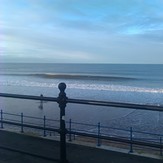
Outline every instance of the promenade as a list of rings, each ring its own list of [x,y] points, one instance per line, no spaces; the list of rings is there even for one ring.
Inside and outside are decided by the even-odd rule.
[[[38,137],[30,136],[23,134],[15,133],[2,130],[0,130],[0,163],[51,163],[58,162],[59,158],[59,142],[57,141],[42,138]],[[136,155],[112,151],[96,148],[86,146],[67,143],[67,157],[70,163],[132,163],[162,163],[163,161],[163,160],[156,159],[136,156]]]

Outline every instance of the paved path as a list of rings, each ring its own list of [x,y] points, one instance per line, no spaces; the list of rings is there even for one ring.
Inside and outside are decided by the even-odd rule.
[[[59,156],[59,142],[51,140],[19,134],[6,131],[0,130],[0,163],[51,163],[58,162]],[[100,149],[91,147],[87,147],[79,145],[71,144],[67,144],[67,156],[70,163],[132,163],[162,163],[163,161],[163,160],[152,159],[148,158],[135,156],[130,154],[124,154],[122,153],[105,150]],[[14,150],[8,150],[8,148],[12,149]],[[20,150],[23,152],[18,152]],[[38,157],[39,155],[43,157]]]

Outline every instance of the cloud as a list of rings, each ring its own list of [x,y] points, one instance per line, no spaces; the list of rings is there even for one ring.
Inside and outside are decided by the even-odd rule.
[[[147,40],[150,40],[154,42],[163,44],[163,29],[161,30],[156,30],[152,31],[152,30],[147,32],[142,35],[141,34],[141,38],[143,38]]]
[[[0,15],[1,35],[3,39],[0,44],[1,49],[0,54],[22,58],[37,58],[42,61],[44,57],[51,59],[52,57],[55,61],[80,62],[93,62],[97,61],[104,62],[110,61],[125,62],[125,57],[134,58],[132,54],[132,48],[136,49],[136,47],[142,49],[141,55],[145,55],[143,51],[147,52],[147,50],[153,51],[159,48],[155,44],[162,45],[163,37],[163,0],[131,0],[89,0],[86,2],[82,0],[61,0],[21,0],[0,0]],[[156,43],[152,46],[153,50],[145,45],[153,43],[154,41]],[[161,47],[159,52],[157,53],[161,54]],[[131,49],[128,45],[132,44]]]

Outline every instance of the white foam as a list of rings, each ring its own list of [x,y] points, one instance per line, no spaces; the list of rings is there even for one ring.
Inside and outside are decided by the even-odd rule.
[[[96,84],[70,84],[69,83],[68,88],[72,89],[76,88],[74,89],[83,89],[92,90],[107,91],[125,92],[127,91],[128,92],[137,92],[152,93],[163,93],[163,89],[156,88],[152,88],[136,87],[132,86],[116,85],[112,85],[114,84],[109,85],[99,84],[100,85]]]
[[[127,86],[123,85],[105,84],[90,84],[86,83],[74,82],[75,83],[68,82],[67,85],[68,89],[72,89],[89,90],[106,91],[123,92],[131,92],[148,93],[163,93],[163,89],[161,88],[147,88],[143,87]],[[47,82],[32,81],[26,80],[1,80],[0,83],[1,86],[14,86],[31,87],[36,87],[53,88],[57,88],[58,86],[58,82],[55,81]]]

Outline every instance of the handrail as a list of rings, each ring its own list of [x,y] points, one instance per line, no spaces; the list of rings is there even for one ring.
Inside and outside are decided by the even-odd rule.
[[[14,98],[23,99],[35,100],[44,101],[48,101],[57,102],[58,98],[52,97],[37,96],[30,95],[26,95],[14,94],[4,93],[0,93],[0,97]]]
[[[138,104],[132,103],[115,102],[102,101],[94,100],[89,100],[77,99],[67,98],[66,101],[68,103],[82,104],[89,105],[104,106],[113,107],[124,108],[137,109],[141,110],[158,111],[163,111],[163,106],[151,105]],[[14,94],[4,93],[0,93],[0,97],[16,98],[21,99],[37,100],[41,101],[45,101],[58,102],[58,98],[54,97],[35,96],[31,95],[26,95]]]
[[[70,103],[82,104],[91,105],[103,106],[114,107],[125,108],[136,109],[143,110],[158,111],[163,111],[163,106],[149,105],[138,104],[130,103],[114,102],[101,101],[95,100],[90,100],[74,99],[67,99],[67,102]]]

